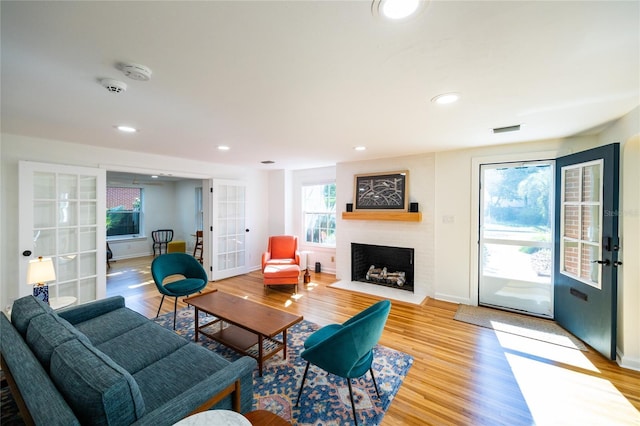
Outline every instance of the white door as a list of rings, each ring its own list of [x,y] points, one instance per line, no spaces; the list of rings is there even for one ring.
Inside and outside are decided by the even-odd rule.
[[[545,317],[553,317],[553,290],[552,279],[553,241],[553,161],[539,161],[538,162],[487,164],[481,166],[480,243],[479,304],[527,313]]]
[[[212,271],[212,279],[217,280],[246,273],[246,234],[248,230],[245,223],[245,207],[246,187],[245,182],[230,180],[213,179],[212,199],[213,203],[213,222],[211,259]]]
[[[52,257],[57,280],[49,284],[50,297],[75,297],[78,304],[106,297],[106,171],[101,169],[22,161],[19,164],[19,272],[19,296],[32,294],[32,287],[27,284],[26,274],[29,260],[41,257]]]

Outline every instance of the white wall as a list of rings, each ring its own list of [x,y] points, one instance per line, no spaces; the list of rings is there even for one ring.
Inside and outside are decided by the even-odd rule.
[[[2,134],[2,146],[0,166],[1,179],[3,184],[0,190],[0,200],[2,215],[0,233],[3,237],[0,243],[0,305],[3,309],[17,297],[18,258],[19,254],[18,239],[19,214],[18,207],[18,160],[25,160],[90,167],[111,166],[122,171],[127,169],[136,170],[143,168],[158,173],[170,173],[176,176],[194,177],[195,174],[204,177],[243,180],[247,185],[247,225],[252,229],[247,241],[247,254],[249,267],[255,267],[259,262],[261,253],[264,249],[262,242],[267,240],[267,233],[265,207],[267,199],[268,187],[267,172],[219,164],[103,148],[98,148],[59,141],[6,134]]]

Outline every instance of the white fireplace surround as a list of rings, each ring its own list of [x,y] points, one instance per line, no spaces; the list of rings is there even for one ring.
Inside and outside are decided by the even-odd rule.
[[[352,163],[338,163],[336,170],[337,208],[336,277],[339,281],[331,286],[414,304],[421,304],[427,296],[433,297],[434,293],[434,199],[435,176],[434,155],[425,155]],[[411,222],[376,220],[344,220],[341,215],[347,204],[353,202],[354,174],[391,171],[400,169],[409,170],[408,198],[410,202],[418,202],[422,218],[422,222]],[[414,248],[414,292],[367,283],[351,281],[351,242],[385,246]]]

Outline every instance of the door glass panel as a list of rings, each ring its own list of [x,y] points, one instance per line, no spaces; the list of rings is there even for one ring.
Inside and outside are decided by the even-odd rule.
[[[53,173],[39,172],[35,172],[33,178],[33,188],[34,192],[33,197],[35,199],[55,199],[56,195],[55,174]]]
[[[551,279],[553,256],[552,248],[553,172],[552,162],[533,162],[521,164],[482,165],[480,270],[479,304],[527,312],[542,316],[553,316],[552,289]],[[579,232],[578,227],[575,232],[577,238]]]
[[[602,236],[601,223],[601,201],[602,197],[600,185],[602,178],[602,160],[563,167],[561,173],[562,179],[561,220],[560,224],[562,237],[561,246],[561,273],[594,287],[600,288],[600,281],[601,265],[596,262],[600,258]]]
[[[56,205],[55,201],[34,201],[34,210],[33,214],[34,218],[34,226],[37,228],[41,228],[54,227],[56,223]]]
[[[78,251],[77,241],[78,241],[77,228],[61,228],[58,232],[59,237],[58,240],[58,252],[61,254],[65,254],[74,253]]]
[[[83,200],[87,199],[94,200],[97,198],[97,191],[96,193],[97,185],[97,180],[95,176],[80,176],[80,191],[79,198]]]
[[[56,254],[56,234],[55,230],[48,230],[44,229],[42,230],[38,230],[33,233],[34,237],[33,238],[34,256],[36,257],[41,256],[46,257],[50,257]]]
[[[77,191],[77,175],[63,174],[58,174],[59,184],[59,196],[61,200],[76,199],[78,198]]]
[[[96,223],[96,202],[80,202],[80,225],[90,225]]]
[[[91,251],[96,249],[96,228],[80,228],[80,251]]]
[[[79,275],[82,279],[90,276],[95,276],[96,272],[96,258],[94,254],[90,252],[86,253],[80,254],[80,270]]]
[[[77,202],[73,201],[62,201],[59,203],[58,220],[58,224],[64,226],[77,226]]]

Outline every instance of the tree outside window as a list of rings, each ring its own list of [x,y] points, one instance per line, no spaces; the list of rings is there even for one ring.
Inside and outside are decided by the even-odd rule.
[[[323,184],[307,185],[302,187],[304,226],[305,242],[335,247],[336,204],[336,196],[335,183]]]
[[[118,236],[136,236],[140,234],[140,227],[142,196],[142,188],[116,187],[107,187],[107,210],[106,217],[107,237]]]

